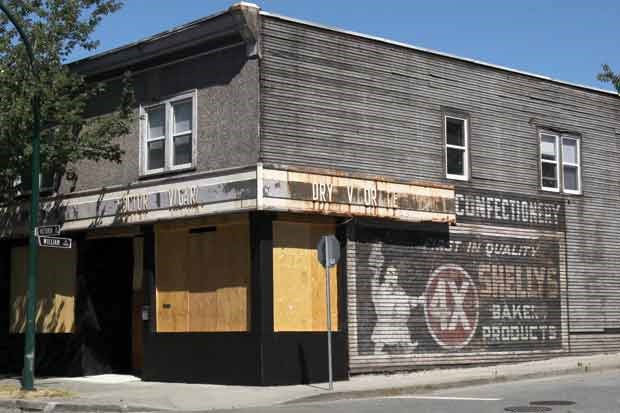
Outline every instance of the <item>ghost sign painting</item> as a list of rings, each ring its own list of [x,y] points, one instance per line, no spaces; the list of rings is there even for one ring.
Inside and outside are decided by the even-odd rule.
[[[464,235],[452,235],[446,245],[440,245],[430,240],[420,245],[402,245],[386,243],[357,243],[357,276],[358,346],[361,354],[385,353],[390,354],[408,354],[429,352],[480,351],[511,351],[561,348],[561,307],[559,257],[559,240],[551,238],[529,239]],[[363,272],[362,262],[368,270]]]
[[[387,227],[359,224],[351,241],[355,252],[354,278],[355,282],[355,327],[352,333],[356,335],[351,351],[354,357],[380,356],[383,361],[396,357],[472,353],[480,355],[504,352],[557,351],[563,348],[561,260],[563,206],[549,201],[535,203],[523,200],[514,200],[503,194],[487,195],[493,202],[482,203],[480,194],[461,196],[463,203],[457,204],[465,222],[469,219],[477,226],[482,222],[482,212],[472,218],[465,215],[482,209],[482,205],[492,209],[493,230],[454,231],[448,228],[441,232],[395,226]],[[510,212],[519,205],[524,211],[527,203],[529,225],[538,225],[542,230],[523,231],[524,215]],[[520,220],[518,229],[497,229],[499,225],[513,226],[512,215]],[[468,204],[470,198],[473,206],[480,204],[478,210]]]

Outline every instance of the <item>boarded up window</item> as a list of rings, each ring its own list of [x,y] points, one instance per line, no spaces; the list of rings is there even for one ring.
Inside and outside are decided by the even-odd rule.
[[[331,224],[324,224],[277,221],[273,225],[273,264],[274,296],[274,331],[326,331],[326,284],[325,271],[317,259],[316,247],[321,236],[335,233],[335,226]],[[338,312],[337,267],[333,267],[330,271],[331,285],[331,318],[333,331],[338,329]]]
[[[249,225],[246,217],[235,219],[203,220],[192,225],[160,225],[157,230],[156,251],[157,256],[156,281],[157,332],[239,332],[248,331],[250,326],[249,302],[250,286],[250,270]]]
[[[76,248],[68,249],[39,248],[39,264],[37,294],[36,321],[36,330],[40,333],[69,333],[74,331],[75,314],[76,254]],[[24,246],[11,248],[11,306],[10,333],[24,333],[26,324],[25,311],[26,304],[28,248]]]

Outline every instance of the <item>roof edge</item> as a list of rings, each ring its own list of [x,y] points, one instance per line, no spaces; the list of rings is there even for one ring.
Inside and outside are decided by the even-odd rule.
[[[606,94],[612,96],[619,97],[618,93],[614,91],[562,80],[543,75],[533,73],[495,64],[451,54],[431,49],[415,46],[411,44],[392,40],[377,36],[362,33],[344,29],[338,27],[325,25],[302,19],[294,18],[260,10],[259,14],[265,16],[296,23],[320,29],[349,35],[361,38],[404,48],[420,52],[478,65],[481,66],[530,77],[588,91]]]
[[[88,76],[96,76],[143,64],[154,59],[159,59],[181,53],[190,53],[192,48],[198,47],[203,44],[218,42],[232,42],[236,37],[246,43],[246,51],[249,57],[255,52],[257,39],[257,21],[260,8],[252,3],[240,2],[234,4],[227,9],[130,43],[67,63],[69,67]]]
[[[138,40],[110,49],[99,52],[74,61],[68,62],[67,65],[72,66],[77,66],[83,63],[101,58],[105,56],[117,53],[134,47],[143,45],[182,31],[205,22],[212,19],[228,13],[229,10],[224,10],[212,14],[189,22]]]

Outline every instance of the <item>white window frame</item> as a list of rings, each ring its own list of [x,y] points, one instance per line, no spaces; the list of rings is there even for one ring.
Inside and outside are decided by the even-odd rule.
[[[448,114],[444,114],[443,118],[444,134],[444,157],[445,161],[444,165],[446,178],[456,180],[466,181],[469,180],[469,134],[468,119],[464,117],[456,116]],[[464,146],[448,144],[447,133],[447,123],[448,119],[455,119],[463,122],[464,134]],[[463,150],[463,174],[461,175],[448,173],[448,148]]]
[[[141,176],[155,175],[164,173],[181,171],[195,168],[196,164],[197,150],[197,137],[198,133],[197,122],[197,110],[198,102],[197,89],[176,95],[152,104],[140,106],[140,166]],[[191,156],[191,162],[174,166],[174,116],[173,105],[183,102],[191,99],[192,105]],[[148,135],[149,130],[148,119],[148,111],[159,106],[163,106],[164,110],[164,129],[165,135],[162,137],[150,138]],[[148,143],[156,140],[164,140],[164,167],[155,169],[148,169]],[[176,134],[180,136],[187,134],[187,132]]]
[[[581,140],[579,136],[546,131],[539,131],[539,138],[538,142],[539,148],[539,170],[540,188],[544,191],[572,194],[582,194],[581,151]],[[547,160],[542,160],[542,135],[555,137],[555,149],[556,147],[555,161]],[[556,187],[547,187],[543,185],[542,167],[543,163],[555,164],[556,170],[557,178]],[[566,189],[564,178],[564,166],[572,166],[577,168],[577,190]],[[563,155],[563,146],[565,140],[571,140],[576,142],[576,153],[577,163],[573,163],[565,161]]]
[[[561,166],[560,157],[561,149],[559,143],[559,135],[555,133],[541,131],[539,134],[539,138],[538,142],[539,148],[539,169],[540,183],[541,189],[545,191],[556,192],[560,192],[560,185],[561,179],[560,164]],[[554,138],[555,156],[555,160],[551,160],[543,159],[542,146],[542,139],[543,135]],[[543,176],[543,169],[542,167],[544,163],[551,164],[555,165],[556,173],[556,186],[554,187],[545,186]]]
[[[561,138],[562,145],[561,156],[561,162],[562,166],[561,170],[562,176],[562,189],[564,193],[573,194],[581,194],[581,189],[582,185],[581,180],[581,157],[580,140],[578,137],[569,135],[562,135]],[[566,189],[564,179],[564,165],[569,166],[576,167],[577,171],[577,190]],[[576,142],[576,159],[577,163],[573,163],[565,161],[563,157],[564,153],[563,148],[565,140],[571,140]]]
[[[56,173],[52,173],[51,178],[52,182],[50,186],[43,186],[44,180],[44,173],[40,171],[39,176],[39,189],[40,193],[49,194],[56,194],[57,178]],[[17,196],[28,196],[32,194],[32,189],[28,189],[26,190],[18,190],[16,193]],[[18,188],[22,183],[22,176],[17,176],[13,181],[13,187]]]

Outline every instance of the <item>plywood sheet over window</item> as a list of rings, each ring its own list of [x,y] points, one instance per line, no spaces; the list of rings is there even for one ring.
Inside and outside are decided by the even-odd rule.
[[[75,247],[70,249],[39,248],[39,262],[36,315],[36,330],[40,333],[69,333],[74,331],[75,319],[76,264],[77,256]],[[26,246],[11,248],[11,314],[9,332],[14,333],[21,333],[25,331],[26,320],[25,316],[27,281],[27,268],[28,250]]]
[[[273,260],[274,302],[274,331],[326,331],[326,280],[325,271],[317,259],[316,247],[321,236],[335,233],[335,226],[331,224],[321,224],[305,222],[297,222],[275,221],[273,225]],[[333,331],[338,329],[338,275],[337,266],[330,270],[331,306],[331,321]]]
[[[157,332],[239,332],[248,331],[250,327],[249,299],[250,295],[250,249],[249,224],[246,216],[235,219],[212,219],[194,223],[190,227],[180,224],[176,226],[158,226],[156,250],[157,257],[156,278]]]

